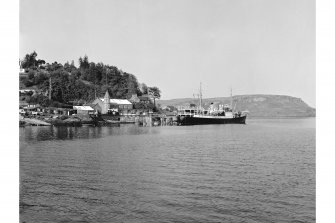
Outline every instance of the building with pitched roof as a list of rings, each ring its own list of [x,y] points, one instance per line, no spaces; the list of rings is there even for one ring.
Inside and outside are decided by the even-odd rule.
[[[101,114],[109,114],[113,112],[117,112],[121,114],[126,114],[130,112],[133,108],[133,104],[128,100],[124,99],[113,99],[111,98],[107,90],[103,98],[97,98],[91,103],[91,107],[95,110]]]
[[[77,114],[82,115],[87,115],[92,114],[94,113],[94,109],[90,106],[73,106],[73,109],[77,111]]]

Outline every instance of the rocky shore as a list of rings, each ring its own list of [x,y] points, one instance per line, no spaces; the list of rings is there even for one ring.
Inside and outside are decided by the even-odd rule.
[[[23,127],[24,126],[51,126],[49,125],[58,126],[81,126],[84,124],[92,124],[92,125],[96,124],[92,118],[88,117],[68,116],[34,116],[30,115],[32,116],[20,116],[19,121],[19,125]]]

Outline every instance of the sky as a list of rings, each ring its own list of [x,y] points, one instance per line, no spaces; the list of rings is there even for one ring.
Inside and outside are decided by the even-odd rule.
[[[301,98],[309,105],[315,107],[315,4],[315,0],[93,0],[20,0],[20,58],[34,50],[38,53],[38,57],[51,63],[55,61],[62,63],[74,60],[77,65],[79,57],[87,55],[90,61],[112,65],[135,75],[140,83],[159,87],[162,92],[162,99],[167,99],[193,97],[198,92],[201,81],[204,98],[229,96],[231,87],[234,95],[251,94],[271,94],[288,95]]]

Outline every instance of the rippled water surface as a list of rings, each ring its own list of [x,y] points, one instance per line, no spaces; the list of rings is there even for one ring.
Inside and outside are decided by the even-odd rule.
[[[277,119],[267,120],[253,119],[246,125],[168,126],[164,127],[138,127],[134,125],[126,125],[118,127],[30,127],[20,128],[20,222],[31,222],[315,222],[315,119]]]

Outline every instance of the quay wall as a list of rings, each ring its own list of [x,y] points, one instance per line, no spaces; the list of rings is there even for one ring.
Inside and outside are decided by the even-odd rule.
[[[176,122],[177,120],[175,116],[167,116],[155,115],[143,116],[138,115],[134,116],[120,116],[119,121],[120,119],[120,123],[134,123],[143,126],[162,126],[178,124]]]

